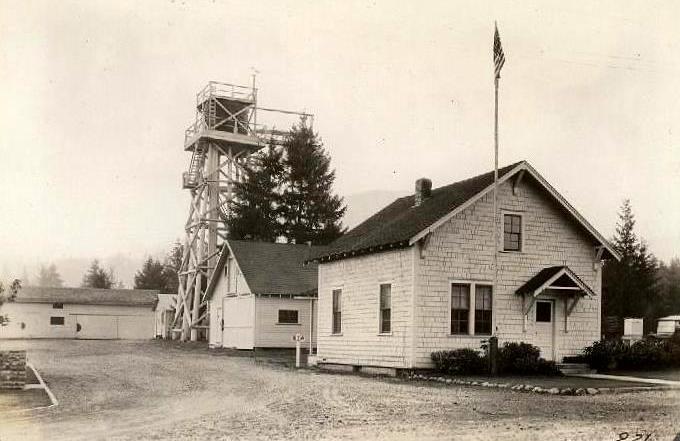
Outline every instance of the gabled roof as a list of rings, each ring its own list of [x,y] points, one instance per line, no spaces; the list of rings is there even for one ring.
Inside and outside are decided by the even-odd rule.
[[[14,301],[17,303],[53,303],[76,304],[128,306],[143,306],[154,307],[158,299],[158,290],[105,289],[85,288],[63,288],[41,287],[24,287],[18,293]]]
[[[566,266],[552,266],[543,269],[520,287],[515,293],[520,295],[527,294],[535,297],[541,293],[546,289],[553,289],[576,290],[588,296],[596,296],[590,287],[577,276],[571,269]]]
[[[314,256],[315,260],[322,262],[410,246],[427,235],[492,190],[494,186],[494,171],[431,190],[431,195],[418,206],[414,205],[415,199],[414,195],[399,198],[338,239],[329,246],[327,251]],[[521,161],[498,169],[499,185],[519,173],[527,173],[535,179],[601,246],[611,256],[618,258],[618,254],[603,236],[598,233],[527,161]]]
[[[304,263],[314,254],[323,252],[326,247],[301,244],[291,244],[238,240],[228,240],[225,244],[212,279],[209,284],[206,294],[210,299],[229,255],[233,255],[250,289],[251,293],[261,295],[316,295],[318,281],[318,264],[314,262]]]

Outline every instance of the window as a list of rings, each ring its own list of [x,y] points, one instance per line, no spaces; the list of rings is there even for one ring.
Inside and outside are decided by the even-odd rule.
[[[474,334],[483,334],[490,335],[492,332],[492,287],[488,285],[475,285],[475,307],[474,330]]]
[[[50,324],[53,325],[64,325],[65,322],[64,317],[50,317]]]
[[[546,322],[548,323],[552,321],[552,302],[546,301],[536,301],[536,322]]]
[[[278,310],[278,324],[298,324],[298,310]]]
[[[63,303],[53,303],[53,309],[63,309]]]
[[[340,334],[342,331],[342,322],[341,318],[342,310],[342,289],[332,290],[332,334]]]
[[[380,284],[380,324],[379,333],[391,333],[391,284]]]
[[[522,243],[522,218],[520,215],[512,214],[504,214],[504,227],[503,225],[504,240],[503,251],[521,251]]]
[[[470,290],[470,285],[466,284],[452,284],[451,289],[451,334],[468,334]]]

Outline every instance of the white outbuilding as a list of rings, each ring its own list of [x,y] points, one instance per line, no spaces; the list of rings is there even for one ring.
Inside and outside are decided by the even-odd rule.
[[[26,287],[20,290],[14,301],[6,303],[0,308],[0,313],[8,315],[9,325],[0,328],[0,338],[52,338],[75,339],[150,339],[155,337],[155,306],[158,300],[158,291],[152,290]]]
[[[672,335],[680,329],[680,315],[672,315],[665,317],[659,318],[657,324],[657,335],[662,336],[668,336]]]
[[[242,349],[267,348],[295,348],[294,335],[301,334],[304,338],[304,346],[314,345],[316,334],[314,317],[315,313],[317,280],[317,263],[304,263],[313,253],[320,252],[320,248],[306,245],[261,242],[238,240],[227,240],[213,276],[207,288],[210,318],[209,346]]]

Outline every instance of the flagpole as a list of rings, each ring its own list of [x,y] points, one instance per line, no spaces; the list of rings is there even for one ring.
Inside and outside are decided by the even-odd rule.
[[[496,299],[498,291],[498,252],[499,248],[498,243],[498,238],[500,227],[498,223],[499,218],[498,217],[498,101],[499,75],[495,75],[494,85],[495,89],[494,127],[494,185],[493,196],[494,242],[493,257],[494,255],[494,273],[492,301]],[[493,334],[496,335],[495,328]]]

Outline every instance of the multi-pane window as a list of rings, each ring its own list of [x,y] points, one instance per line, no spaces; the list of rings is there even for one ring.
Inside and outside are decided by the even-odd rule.
[[[50,324],[53,325],[64,325],[65,322],[64,317],[50,317]]]
[[[381,284],[380,287],[380,333],[391,333],[391,284]]]
[[[278,324],[298,324],[298,310],[278,310]]]
[[[63,303],[53,303],[53,309],[63,309]]]
[[[470,311],[469,307],[470,297],[470,285],[466,284],[452,284],[451,289],[451,334],[468,334],[469,315]]]
[[[475,307],[474,330],[474,334],[492,334],[492,287],[488,285],[475,285]]]
[[[342,289],[337,289],[332,291],[332,334],[340,334],[342,331]]]
[[[520,215],[510,214],[504,214],[504,245],[503,247],[504,251],[521,251],[522,241],[522,224],[522,218]]]

